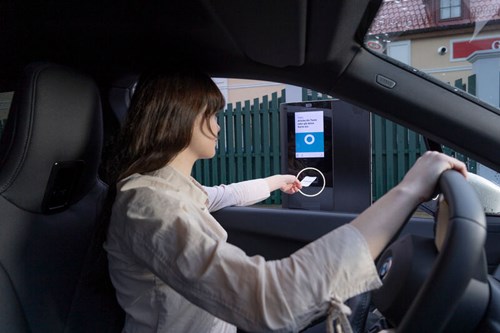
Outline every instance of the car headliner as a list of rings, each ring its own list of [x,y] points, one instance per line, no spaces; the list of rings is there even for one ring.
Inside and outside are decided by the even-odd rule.
[[[70,65],[88,71],[101,83],[111,79],[119,72],[136,72],[155,63],[176,63],[180,60],[194,64],[214,76],[247,78],[290,83],[330,94],[387,117],[470,156],[498,171],[500,164],[498,129],[500,125],[498,112],[476,100],[471,100],[458,96],[449,89],[435,89],[442,84],[408,68],[404,70],[366,51],[362,46],[364,36],[382,0],[272,0],[254,0],[110,1],[96,1],[55,0],[42,2],[33,0],[18,0],[0,4],[0,39],[5,50],[0,55],[2,72],[0,84],[4,89],[10,85],[20,69],[29,61],[46,60]],[[380,75],[397,83],[391,90],[375,82]],[[471,133],[466,139],[462,133]]]
[[[214,74],[272,79],[282,79],[283,72],[301,82],[302,72],[312,72],[327,82],[332,82],[349,63],[360,45],[353,40],[364,12],[360,9],[369,5],[367,1],[240,0],[126,1],[56,1],[47,2],[31,1],[15,1],[1,8],[5,16],[1,28],[3,45],[9,45],[9,53],[2,55],[17,64],[21,56],[24,60],[47,58],[75,65],[93,66],[97,69],[104,69],[146,65],[159,60],[164,62],[188,59]]]

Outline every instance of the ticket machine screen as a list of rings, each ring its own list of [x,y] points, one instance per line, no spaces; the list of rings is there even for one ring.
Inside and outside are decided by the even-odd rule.
[[[332,186],[333,180],[333,165],[332,114],[331,109],[296,107],[292,106],[287,107],[288,141],[287,139],[288,151],[288,172],[295,174],[306,168],[309,168],[302,173],[300,178],[309,177],[302,180],[305,187],[313,186]],[[325,175],[325,184],[314,170],[315,169],[319,170]]]
[[[296,158],[322,158],[325,156],[324,133],[324,126],[323,111],[313,111],[309,112],[294,112],[295,117],[294,121],[295,127],[295,144],[296,148],[295,155]]]

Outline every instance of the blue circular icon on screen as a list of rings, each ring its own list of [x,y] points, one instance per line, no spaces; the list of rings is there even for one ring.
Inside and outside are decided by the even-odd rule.
[[[308,145],[310,145],[314,143],[315,141],[315,137],[311,134],[306,134],[304,138],[304,142]]]

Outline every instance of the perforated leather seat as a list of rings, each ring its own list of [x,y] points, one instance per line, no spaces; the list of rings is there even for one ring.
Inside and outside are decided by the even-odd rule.
[[[99,180],[97,173],[101,152],[102,130],[102,119],[99,92],[92,79],[69,68],[47,63],[37,63],[27,67],[16,91],[0,147],[0,332],[98,332],[99,313],[103,309],[93,305],[108,306],[102,298],[91,300],[95,295],[83,294],[88,286],[85,280],[89,266],[89,253],[91,241],[103,206],[107,190],[106,185]]]

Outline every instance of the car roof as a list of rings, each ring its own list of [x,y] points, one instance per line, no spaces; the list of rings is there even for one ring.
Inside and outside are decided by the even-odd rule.
[[[1,54],[1,67],[0,86],[5,87],[11,84],[22,67],[30,61],[46,60],[69,65],[91,73],[101,85],[122,73],[138,72],[155,64],[175,64],[182,61],[192,64],[214,76],[256,79],[294,84],[338,97],[415,130],[429,138],[463,153],[498,171],[500,164],[498,129],[500,116],[498,110],[478,100],[459,94],[452,88],[414,69],[394,65],[393,61],[373,54],[363,47],[363,39],[382,1],[353,0],[248,0],[116,1],[77,1],[57,0],[42,2],[31,0],[18,0],[1,4],[0,41],[8,47]],[[394,82],[393,88],[383,83]]]

